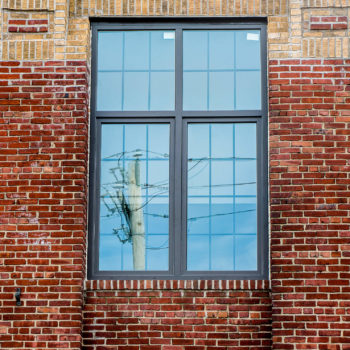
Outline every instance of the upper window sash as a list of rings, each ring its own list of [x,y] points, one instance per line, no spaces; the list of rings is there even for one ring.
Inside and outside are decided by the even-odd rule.
[[[246,28],[222,27],[208,30],[174,29],[139,30],[132,28],[121,30],[101,29],[97,30],[96,81],[96,93],[95,104],[97,112],[104,113],[115,112],[124,114],[130,112],[143,113],[162,112],[166,114],[179,110],[185,113],[216,111],[221,112],[249,112],[260,115],[262,109],[263,93],[261,28]],[[180,105],[176,101],[176,89],[181,94]]]

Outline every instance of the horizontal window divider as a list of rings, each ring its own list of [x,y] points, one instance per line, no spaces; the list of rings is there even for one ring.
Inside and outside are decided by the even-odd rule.
[[[245,157],[210,157],[205,157],[203,158],[189,158],[188,161],[196,161],[200,160],[202,161],[209,160],[220,161],[235,160],[256,160],[256,157],[249,157],[251,158]]]
[[[251,72],[251,71],[255,72],[259,72],[262,70],[260,69],[238,69],[234,68],[230,69],[229,68],[227,69],[183,69],[183,72],[210,72],[208,73],[215,72]]]
[[[229,117],[247,117],[247,118],[243,120],[241,120],[245,122],[250,121],[249,117],[262,117],[263,115],[262,111],[260,110],[249,110],[225,111],[221,110],[219,111],[184,111],[181,115],[186,118],[192,117],[205,118]],[[256,119],[251,119],[252,122]]]
[[[229,117],[236,118],[243,117],[242,122],[256,121],[255,117],[263,118],[263,113],[259,110],[253,110],[251,111],[185,111],[182,113],[182,117],[187,118],[216,118],[216,122],[220,117]],[[162,118],[160,117],[169,118],[175,118],[176,116],[174,111],[121,111],[115,111],[117,112],[109,111],[100,111],[95,113],[96,119],[107,118]]]
[[[209,235],[214,236],[254,236],[257,234],[255,233],[212,233]],[[189,235],[198,236],[207,236],[210,234],[202,233],[189,233]]]
[[[154,158],[148,157],[150,158],[146,158],[138,157],[138,160],[141,161],[147,161],[145,160],[152,161],[167,161],[167,159]],[[116,158],[101,158],[101,161],[117,161],[120,159]],[[135,159],[133,158],[129,158],[126,157],[122,158],[126,161],[130,161]]]
[[[98,73],[102,73],[125,72],[141,72],[145,73],[154,72],[166,72],[170,73],[176,71],[173,69],[127,69],[121,70],[123,69],[116,69],[106,70],[100,69],[102,70],[98,70]],[[260,68],[256,69],[244,69],[228,68],[226,69],[183,69],[183,72],[236,72],[234,71],[241,72],[260,72],[261,70]]]
[[[166,117],[175,118],[175,112],[173,111],[99,111],[95,113],[95,115],[98,119],[103,118],[123,118],[121,117],[130,118],[157,118]]]
[[[215,198],[233,198],[231,197],[240,198],[255,198],[258,196],[254,195],[213,195],[210,197]],[[188,195],[188,198],[206,198],[209,196],[205,195]],[[233,186],[232,184],[231,186]]]
[[[154,72],[167,72],[171,73],[176,71],[173,69],[127,69],[121,70],[123,69],[117,70],[106,70],[100,69],[102,70],[98,70],[98,73],[104,73],[121,72],[141,72],[145,73]]]

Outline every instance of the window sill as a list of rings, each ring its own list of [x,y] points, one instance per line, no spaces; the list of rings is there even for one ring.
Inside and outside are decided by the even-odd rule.
[[[84,286],[84,290],[160,290],[175,290],[179,289],[184,290],[271,290],[270,280],[85,280]]]

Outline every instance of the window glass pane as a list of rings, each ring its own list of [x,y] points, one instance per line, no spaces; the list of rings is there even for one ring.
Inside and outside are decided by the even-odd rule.
[[[125,111],[140,110],[146,111],[155,110],[173,110],[175,97],[175,31],[100,31],[98,37],[98,64],[97,99],[97,110]]]
[[[244,30],[240,31],[236,31],[236,69],[255,69],[260,70],[261,66],[260,59],[260,32],[255,30]]]
[[[238,71],[236,74],[236,106],[238,110],[257,110],[261,109],[261,73],[258,71]]]
[[[100,92],[97,96],[97,104],[99,107],[99,109],[106,110],[116,110],[121,109],[122,103],[122,94],[121,96],[122,88],[122,74],[119,72],[100,72],[98,76],[98,80],[97,82]]]
[[[252,271],[257,270],[257,236],[255,235],[239,236],[239,235],[235,237],[235,268],[237,271],[242,270]]]
[[[209,200],[207,196],[203,197],[199,197],[189,196],[188,201],[188,208],[187,212],[188,222],[187,231],[188,235],[195,234],[200,234],[204,232],[208,232],[209,224]]]
[[[219,158],[226,158],[224,157],[233,158],[233,139],[238,139],[234,137],[234,129],[237,135],[237,128],[241,125],[237,124],[233,125],[234,124],[211,124],[211,151],[212,157]],[[251,125],[249,124],[243,124],[246,125]],[[237,151],[236,154],[237,156]]]
[[[148,70],[150,62],[149,58],[150,54],[149,50],[150,46],[149,42],[150,32],[146,31],[130,31],[128,32],[124,32],[124,66],[125,70]]]
[[[231,197],[220,196],[212,197],[211,202],[212,206],[211,207],[211,212],[212,216],[210,222],[211,220],[211,232],[214,234],[228,234],[232,235],[234,232],[234,205]],[[224,212],[225,219],[223,221],[222,216]]]
[[[104,32],[98,32],[98,53],[104,53],[98,56],[98,71],[113,71],[122,69],[122,57],[120,53],[123,49],[123,36],[122,32]]]
[[[188,170],[187,168],[188,175],[188,196],[208,196],[209,192],[209,160],[208,162],[209,154],[209,124],[198,124],[196,128],[188,128]]]
[[[207,196],[209,193],[210,174],[209,161],[207,160],[189,160],[188,165],[188,185],[189,183],[188,194],[189,196],[193,195],[194,196],[203,196],[201,195]]]
[[[183,34],[183,110],[237,110],[241,109],[248,110],[261,109],[261,75],[260,52],[260,31],[222,30],[197,31],[185,30]]]
[[[169,127],[168,125],[164,125],[158,124],[156,128],[149,128],[148,131],[148,142],[150,150],[154,150],[156,151],[151,151],[156,155],[165,157],[169,156],[168,151],[169,153]]]
[[[152,72],[150,76],[150,110],[159,110],[174,109],[174,99],[175,91],[174,72]]]
[[[208,99],[207,98],[208,80],[208,76],[206,72],[186,72],[185,70],[183,78],[183,106],[184,110],[207,110]]]
[[[255,145],[256,133],[256,125],[252,123],[222,123],[200,124],[188,124],[188,182],[187,231],[187,270],[213,270],[222,271],[242,269],[248,254],[253,255],[250,262],[246,265],[245,270],[256,270],[256,244],[253,239],[257,233],[257,214],[256,197],[257,193],[256,176],[256,147],[248,146],[251,144]],[[241,253],[240,250],[244,245],[250,248],[249,253]],[[250,241],[240,240],[242,235],[249,236]]]
[[[151,40],[150,44],[151,48],[151,70],[169,70],[173,71],[175,66],[175,45],[174,47],[175,32],[171,31],[165,31],[167,32],[159,31],[152,31],[151,34]]]
[[[209,270],[210,268],[209,264],[210,258],[210,245],[209,240],[210,236],[207,234],[194,235],[188,234],[187,258],[187,270]]]
[[[160,267],[168,265],[168,235],[153,235],[149,234],[147,237],[147,250],[152,251],[152,254],[146,254],[146,270],[161,270]]]
[[[247,160],[242,158],[238,158],[235,162],[235,179],[237,183],[242,184],[239,186],[237,186],[236,193],[238,195],[256,195],[256,160],[254,159]]]
[[[184,71],[193,70],[206,70],[208,65],[208,36],[207,31],[183,31],[183,67]]]
[[[235,44],[234,46],[235,35],[235,31],[226,31],[223,30],[219,31],[209,31],[209,42],[210,46],[209,51],[209,68],[212,69],[221,69],[219,70],[227,69],[231,70],[234,69],[234,63],[235,61],[234,56]]]
[[[211,267],[212,270],[234,270],[233,248],[234,248],[234,235],[213,235],[212,238],[211,261],[212,262]]]
[[[256,124],[249,124],[243,123],[241,124],[235,124],[235,143],[236,157],[243,158],[255,158],[256,152]],[[248,144],[246,141],[248,138],[250,141]]]
[[[243,196],[236,198],[235,205],[235,221],[234,219],[235,227],[235,232],[241,234],[255,234],[257,225],[256,215],[257,205],[255,196],[247,196],[245,197]]]
[[[210,166],[211,174],[211,195],[233,195],[233,186],[232,182],[233,176],[233,163],[232,158],[229,160],[213,160],[217,158],[212,158]]]
[[[234,110],[234,72],[209,72],[209,110]]]
[[[148,110],[149,100],[148,102],[149,94],[148,90],[149,88],[149,74],[146,72],[124,72],[124,91],[123,110]]]
[[[168,270],[169,226],[169,125],[163,124],[103,124],[102,129],[102,135],[100,187],[100,239],[99,270],[113,270],[123,271],[144,270]],[[159,135],[158,140],[150,142],[150,136]]]

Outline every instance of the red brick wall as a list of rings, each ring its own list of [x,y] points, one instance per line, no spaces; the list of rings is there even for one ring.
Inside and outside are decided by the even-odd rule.
[[[272,271],[273,323],[273,349],[350,349],[350,218],[349,214],[350,180],[349,174],[350,168],[350,60],[272,60],[270,64],[270,171],[271,219],[271,267]]]
[[[271,251],[272,317],[270,311],[270,287],[262,282],[219,281],[153,282],[87,282],[84,312],[84,349],[160,349],[164,350],[195,349],[311,349],[350,350],[350,189],[350,140],[350,60],[271,60],[270,65],[270,141]],[[87,159],[88,151],[88,70],[84,62],[76,61],[38,62],[1,62],[0,67],[0,343],[2,349],[81,349],[83,282],[85,276]],[[22,287],[22,307],[15,306],[14,291]]]
[[[82,284],[85,274],[86,201],[88,140],[87,93],[88,71],[85,63],[76,61],[66,62],[0,62],[0,290],[0,345],[2,349],[35,349],[44,348],[57,349],[61,348],[80,349],[81,341],[81,322]],[[16,307],[14,295],[16,288],[22,288],[22,306]]]
[[[271,350],[271,301],[268,281],[139,281],[113,281],[87,282],[86,291],[86,297],[83,314],[84,320],[83,332],[84,342],[83,350],[101,349],[138,350],[194,350],[215,349],[219,350],[234,349],[261,349]]]

